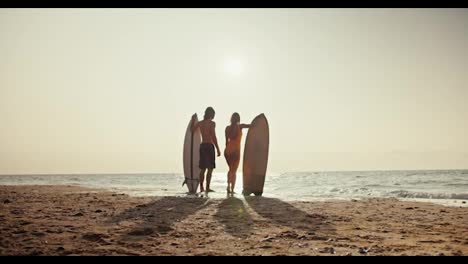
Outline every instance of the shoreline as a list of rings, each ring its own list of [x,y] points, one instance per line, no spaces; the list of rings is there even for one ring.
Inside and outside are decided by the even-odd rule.
[[[0,240],[0,255],[442,255],[468,255],[468,208],[451,207],[425,202],[402,201],[395,198],[375,198],[346,201],[337,200],[317,201],[284,201],[275,198],[235,196],[231,198],[194,198],[171,196],[155,196],[135,197],[117,192],[67,185],[0,185],[0,222],[2,226]]]
[[[448,207],[464,208],[463,207],[468,208],[468,200],[460,199],[438,198],[418,198],[396,197],[381,197],[377,196],[357,197],[322,197],[318,196],[307,199],[295,198],[297,199],[285,199],[282,197],[275,195],[270,195],[266,194],[265,197],[280,199],[289,202],[325,202],[329,201],[334,202],[359,200],[376,199],[395,199],[404,202],[413,202],[430,203]],[[22,186],[31,187],[35,186],[40,187],[54,186],[71,187],[75,187],[89,190],[93,190],[96,192],[108,192],[121,193],[135,198],[142,197],[183,197],[187,196],[188,192],[173,193],[173,192],[167,195],[161,194],[141,194],[141,192],[136,191],[132,191],[128,189],[116,187],[99,187],[82,184],[65,183],[63,184],[32,184],[28,183],[22,184],[10,184],[0,183],[0,187],[5,186]],[[228,196],[225,191],[217,191],[210,194],[208,198],[213,199],[224,199]],[[243,195],[240,193],[236,193],[237,197],[244,199]],[[203,194],[204,197],[207,194]]]

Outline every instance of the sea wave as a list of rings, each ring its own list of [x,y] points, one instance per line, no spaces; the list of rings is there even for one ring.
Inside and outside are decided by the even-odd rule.
[[[457,187],[461,187],[465,186],[468,187],[468,183],[464,184],[466,183],[446,183],[448,184],[444,184],[444,186]]]
[[[468,200],[468,193],[439,193],[417,192],[413,192],[409,191],[399,190],[400,191],[395,191],[389,192],[390,196],[395,196],[401,198],[411,198],[430,199],[453,199],[464,200]]]

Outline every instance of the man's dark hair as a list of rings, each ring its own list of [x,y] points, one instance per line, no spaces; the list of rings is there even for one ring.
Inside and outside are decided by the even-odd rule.
[[[211,119],[213,119],[215,115],[215,112],[213,108],[211,107],[207,107],[205,111],[204,118],[204,120]]]

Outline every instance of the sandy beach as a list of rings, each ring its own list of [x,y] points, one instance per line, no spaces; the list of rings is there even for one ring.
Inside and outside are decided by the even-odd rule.
[[[0,255],[468,255],[468,208],[446,207],[429,203],[399,201],[395,199],[377,199],[345,201],[310,202],[286,202],[278,199],[252,197],[245,199],[239,195],[225,199],[177,197],[130,197],[123,194],[71,186],[0,186]]]

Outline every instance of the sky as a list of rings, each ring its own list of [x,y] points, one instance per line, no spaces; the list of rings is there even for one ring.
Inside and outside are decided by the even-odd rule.
[[[0,17],[0,174],[69,173],[182,173],[182,153],[185,130],[192,114],[202,117],[206,106],[213,106],[219,143],[224,151],[224,130],[233,112],[239,112],[242,123],[249,123],[258,114],[265,113],[270,127],[269,172],[369,170],[468,169],[468,9],[1,9]],[[224,157],[216,160],[218,173],[228,170]]]

